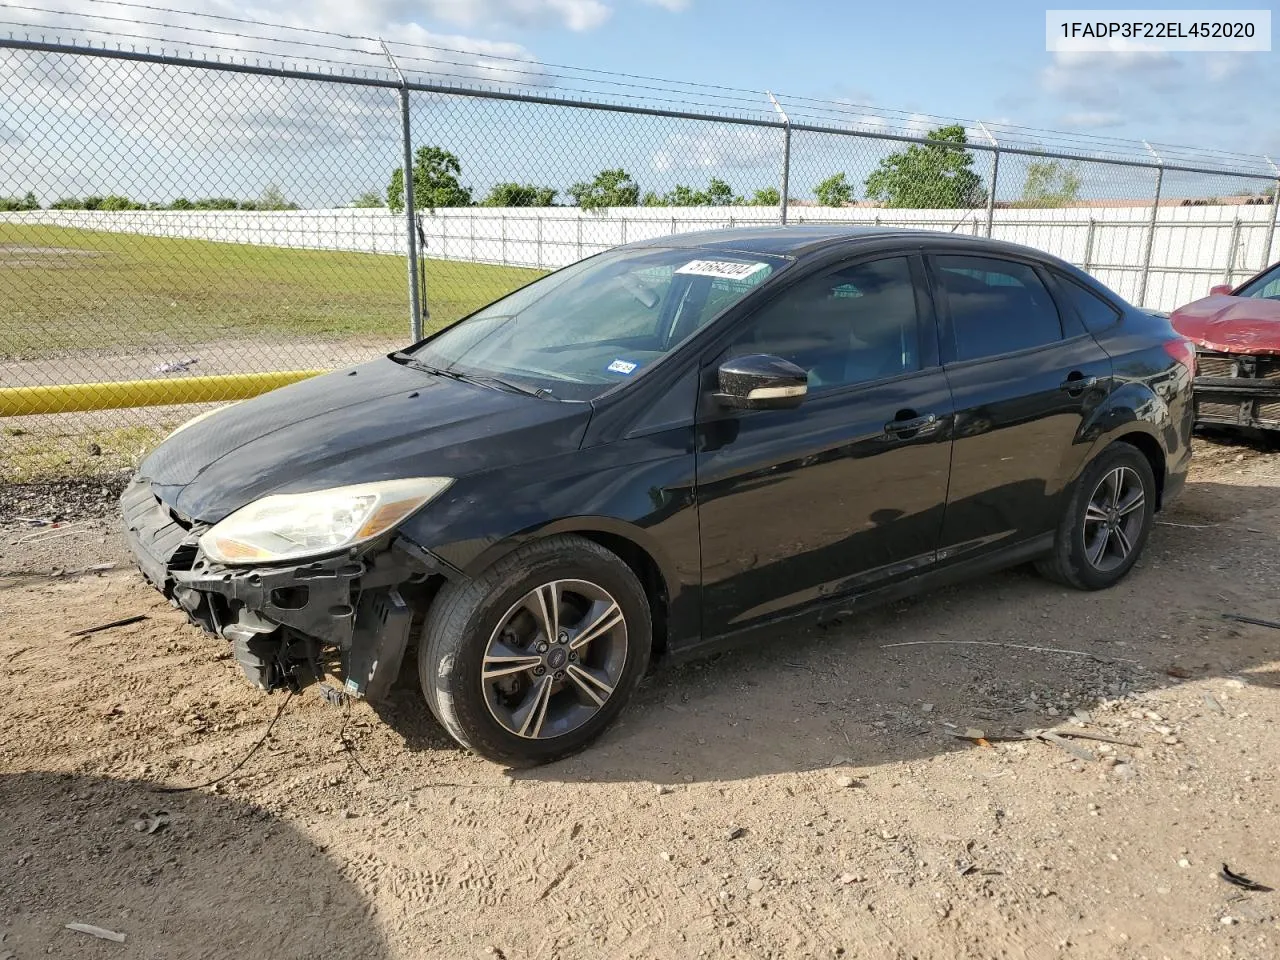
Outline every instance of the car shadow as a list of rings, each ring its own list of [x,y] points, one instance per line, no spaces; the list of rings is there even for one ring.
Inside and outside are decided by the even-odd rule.
[[[22,957],[46,955],[100,958],[163,957],[172,959],[229,957],[309,958],[324,956],[387,958],[392,955],[359,890],[340,875],[339,864],[302,832],[252,804],[205,792],[161,794],[148,782],[57,773],[29,772],[0,775],[0,931],[0,955]],[[83,923],[125,936],[123,944],[66,928],[68,923]]]
[[[1270,665],[1280,658],[1280,630],[1223,619],[1225,613],[1280,620],[1272,599],[1280,590],[1280,568],[1270,559],[1280,527],[1280,505],[1274,488],[1192,481],[1172,508],[1159,514],[1146,553],[1132,575],[1114,589],[1090,593],[1060,587],[1021,567],[925,594],[824,627],[783,628],[754,645],[688,664],[655,669],[614,727],[582,754],[540,768],[511,771],[517,779],[556,781],[639,781],[659,784],[744,779],[839,764],[866,768],[970,748],[972,743],[955,735],[973,727],[994,734],[1050,727],[1102,703],[1199,680],[1227,678],[1253,686],[1280,687],[1280,674]],[[424,707],[412,667],[379,713],[412,750],[450,749],[450,740]]]

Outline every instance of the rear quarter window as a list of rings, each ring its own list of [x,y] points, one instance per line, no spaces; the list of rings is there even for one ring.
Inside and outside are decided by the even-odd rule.
[[[1073,310],[1091,333],[1098,333],[1104,331],[1117,323],[1121,316],[1120,311],[1108,302],[1082,285],[1060,274],[1055,274],[1055,278],[1069,308]]]

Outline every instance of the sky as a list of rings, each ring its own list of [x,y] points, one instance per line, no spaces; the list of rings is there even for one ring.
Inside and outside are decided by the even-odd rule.
[[[185,23],[244,33],[235,43],[252,47],[273,38],[272,23],[386,38],[408,66],[492,82],[516,79],[566,97],[591,88],[592,69],[776,93],[793,118],[807,115],[920,133],[950,117],[963,118],[975,137],[979,120],[1000,137],[1047,143],[1054,137],[1020,130],[1028,128],[1218,150],[1280,158],[1280,128],[1273,105],[1280,100],[1280,53],[1046,53],[1043,6],[1023,2],[858,4],[817,0],[788,4],[750,0],[269,0],[143,0],[157,7],[238,18],[246,22],[203,21],[97,0],[0,0],[0,16],[16,34],[47,24],[69,33],[81,27],[135,39],[175,36],[171,25]],[[37,86],[24,111],[0,76],[0,148],[27,164],[51,139],[31,125],[57,123],[58,140],[92,140],[95,152],[71,151],[39,174],[41,193],[87,189],[114,176],[120,189],[209,193],[184,183],[197,163],[203,181],[243,195],[268,176],[309,202],[338,202],[337,193],[382,188],[382,168],[397,160],[394,102],[359,90],[316,99],[268,84],[192,79],[178,94],[157,88],[157,74],[73,63],[53,69],[29,57],[9,73]],[[458,151],[479,193],[497,179],[534,179],[560,188],[616,160],[660,192],[678,181],[700,185],[717,170],[743,192],[775,182],[779,143],[774,131],[571,115],[549,110],[472,103],[462,106],[415,99],[415,130]],[[793,146],[800,190],[834,169],[848,168],[856,180],[884,153],[868,145],[829,141],[815,135]],[[761,113],[771,109],[761,94],[630,90],[629,97],[687,99]],[[303,164],[274,171],[282,148],[305,153]],[[0,193],[21,187],[11,165],[0,170]],[[416,43],[461,50],[461,54],[415,50]],[[228,39],[187,32],[185,38],[226,44]],[[111,157],[128,154],[136,169],[125,170]],[[832,101],[838,106],[821,112],[808,98]],[[200,131],[186,129],[198,113]],[[57,102],[54,120],[42,112]]]

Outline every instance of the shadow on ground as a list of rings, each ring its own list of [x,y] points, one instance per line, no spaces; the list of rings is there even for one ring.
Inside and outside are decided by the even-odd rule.
[[[0,775],[0,941],[0,955],[23,958],[44,955],[87,958],[273,958],[354,957],[375,960],[392,955],[358,890],[341,876],[339,865],[302,833],[258,807],[209,793],[159,794],[146,782],[36,772]],[[124,944],[65,929],[72,922],[86,923],[126,935]],[[157,811],[165,811],[167,823],[151,834],[134,828]]]

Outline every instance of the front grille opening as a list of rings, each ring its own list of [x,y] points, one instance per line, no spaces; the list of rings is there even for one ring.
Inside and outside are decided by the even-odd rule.
[[[1203,418],[1210,417],[1217,419],[1224,419],[1234,422],[1239,421],[1240,405],[1236,403],[1209,402],[1201,401],[1197,408],[1198,415]]]
[[[1237,376],[1237,366],[1235,361],[1228,357],[1200,355],[1197,359],[1197,371],[1199,376],[1217,378],[1231,378]]]

